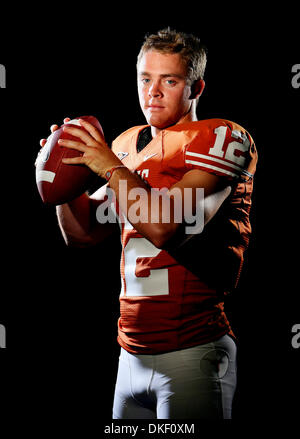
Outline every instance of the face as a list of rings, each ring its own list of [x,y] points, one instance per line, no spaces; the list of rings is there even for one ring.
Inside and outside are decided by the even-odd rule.
[[[179,54],[166,54],[155,51],[147,51],[142,57],[138,65],[138,92],[140,105],[148,124],[159,130],[175,124],[184,116],[189,112],[192,102],[190,98],[191,94],[191,87],[188,83],[186,75],[186,69],[182,62]]]

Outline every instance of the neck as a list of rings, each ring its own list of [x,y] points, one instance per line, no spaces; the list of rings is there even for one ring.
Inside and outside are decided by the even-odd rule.
[[[190,122],[197,121],[198,119],[196,113],[196,106],[194,102],[193,102],[189,111],[185,114],[175,123],[169,126],[175,125],[186,122]],[[168,126],[165,127],[160,129],[154,126],[151,126],[151,134],[153,138],[160,132],[166,128],[168,128]]]

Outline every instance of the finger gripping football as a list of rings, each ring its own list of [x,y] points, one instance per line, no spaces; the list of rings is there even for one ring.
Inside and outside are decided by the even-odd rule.
[[[95,179],[95,175],[86,165],[73,165],[61,163],[63,158],[70,158],[82,156],[82,152],[68,148],[59,145],[58,139],[67,139],[79,141],[81,140],[63,131],[64,126],[69,126],[80,127],[83,131],[84,129],[80,124],[78,119],[73,119],[62,126],[48,137],[47,141],[38,157],[36,164],[36,181],[39,193],[42,199],[45,204],[56,205],[67,203],[85,192]],[[103,130],[98,120],[92,116],[84,116],[79,118],[85,120],[97,128],[104,138]]]

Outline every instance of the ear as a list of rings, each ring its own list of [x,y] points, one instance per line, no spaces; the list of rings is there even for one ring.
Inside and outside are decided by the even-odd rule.
[[[205,87],[205,81],[201,79],[194,81],[191,86],[191,92],[190,99],[196,99],[200,97]]]

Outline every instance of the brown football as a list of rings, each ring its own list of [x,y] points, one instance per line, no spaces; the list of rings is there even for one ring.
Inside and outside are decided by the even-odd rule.
[[[84,129],[79,123],[78,119],[73,119],[62,126],[49,136],[46,143],[38,157],[36,163],[36,181],[39,193],[44,203],[54,205],[59,205],[70,201],[84,193],[95,179],[95,174],[86,165],[73,165],[61,163],[63,158],[67,158],[76,157],[84,153],[64,147],[58,144],[59,139],[81,140],[63,131],[63,126],[73,126],[79,128]],[[104,136],[102,128],[98,120],[93,116],[83,116],[79,118],[83,119],[95,126],[100,132]]]

